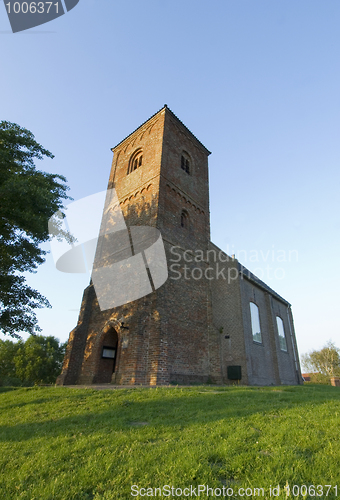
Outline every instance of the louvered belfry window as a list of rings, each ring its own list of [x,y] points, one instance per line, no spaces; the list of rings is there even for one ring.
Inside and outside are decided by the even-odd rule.
[[[186,173],[190,175],[190,160],[187,154],[183,152],[181,156],[181,167]]]
[[[143,157],[142,152],[142,150],[138,150],[131,156],[130,160],[127,174],[128,174],[134,171],[138,168],[142,166]]]

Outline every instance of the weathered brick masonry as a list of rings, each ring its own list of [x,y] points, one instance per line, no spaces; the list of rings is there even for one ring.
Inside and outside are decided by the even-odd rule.
[[[208,167],[209,152],[201,143],[168,108],[165,106],[115,147],[108,188],[115,187],[127,226],[153,226],[161,232],[167,256],[169,276],[163,286],[144,297],[113,309],[100,311],[93,284],[85,290],[77,326],[70,335],[62,372],[56,383],[63,384],[86,384],[110,382],[121,384],[148,384],[235,383],[239,378],[241,383],[258,385],[302,383],[290,304],[210,242]],[[258,306],[261,341],[255,340],[250,308],[251,301]],[[281,317],[284,327],[284,339],[280,338],[276,317]],[[115,352],[115,359],[104,358],[105,348]]]

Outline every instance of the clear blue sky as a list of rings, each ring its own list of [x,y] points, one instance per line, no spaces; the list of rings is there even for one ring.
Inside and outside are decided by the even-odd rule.
[[[1,118],[17,123],[31,130],[39,142],[55,154],[55,159],[40,161],[37,168],[66,175],[70,188],[70,195],[76,200],[106,188],[112,157],[111,148],[166,103],[210,151],[210,200],[212,241],[223,249],[240,256],[240,260],[292,304],[300,354],[312,349],[320,349],[329,338],[340,347],[339,285],[339,254],[340,66],[340,4],[338,0],[215,0],[211,2],[199,0],[80,0],[79,4],[67,14],[49,23],[25,32],[12,34],[4,6],[0,8]],[[38,312],[43,334],[66,340],[71,329],[76,325],[83,288],[88,284],[89,276],[64,274],[54,270],[51,255],[35,275],[29,275],[29,282],[49,299],[54,308]]]

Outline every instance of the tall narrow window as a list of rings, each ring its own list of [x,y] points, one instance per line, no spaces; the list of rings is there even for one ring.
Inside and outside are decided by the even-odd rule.
[[[277,316],[276,317],[277,324],[279,339],[280,349],[283,351],[287,351],[287,345],[285,336],[284,325],[281,317]]]
[[[262,338],[260,326],[259,310],[258,306],[255,303],[251,302],[250,303],[251,321],[253,342],[262,343]]]
[[[186,210],[182,210],[181,215],[181,227],[187,229],[188,229],[189,225],[189,221],[188,212],[187,214]]]
[[[129,162],[128,173],[127,171],[128,174],[132,172],[138,168],[142,166],[142,162],[143,158],[142,154],[142,150],[138,149],[140,150],[135,151],[133,155],[131,157]]]
[[[190,159],[188,154],[184,152],[183,152],[181,156],[181,167],[186,173],[190,175],[191,171],[190,166]]]

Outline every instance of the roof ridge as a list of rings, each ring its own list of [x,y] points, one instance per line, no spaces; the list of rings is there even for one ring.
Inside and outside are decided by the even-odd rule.
[[[208,154],[212,154],[211,153],[203,144],[191,131],[177,116],[168,106],[167,104],[163,104],[165,105],[161,108],[141,124],[129,134],[118,143],[112,148],[111,147],[111,151],[115,149],[127,139],[131,136],[139,129],[144,126],[144,125],[158,114],[165,109],[167,109],[176,120],[191,134],[194,138],[208,153]]]
[[[212,154],[211,153],[197,137],[191,131],[177,116],[165,103],[164,108],[167,108],[169,111],[180,123],[195,139],[208,153],[208,154]]]
[[[240,273],[251,281],[252,281],[256,284],[264,289],[278,299],[282,301],[286,304],[290,306],[291,304],[274,290],[268,285],[259,278],[242,264],[238,261],[238,269]]]
[[[153,118],[164,109],[168,106],[166,105],[163,106],[163,107],[156,112],[146,120],[129,134],[118,143],[112,149],[111,147],[111,151],[117,147],[122,143],[128,138],[132,135],[140,128]]]

